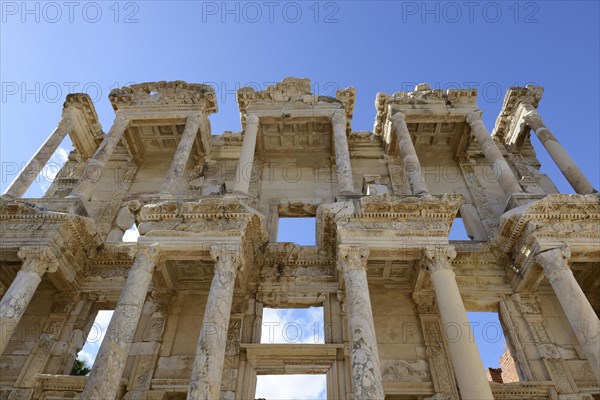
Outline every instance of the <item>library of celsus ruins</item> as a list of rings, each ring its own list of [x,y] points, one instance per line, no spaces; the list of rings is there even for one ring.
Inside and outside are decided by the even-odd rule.
[[[326,376],[327,399],[418,400],[480,400],[503,399],[600,400],[600,196],[537,112],[544,88],[535,86],[509,88],[491,134],[484,125],[474,89],[435,90],[421,83],[412,92],[376,93],[374,131],[353,131],[355,88],[338,90],[335,97],[314,95],[309,79],[288,78],[262,91],[246,87],[237,91],[241,131],[211,132],[210,115],[218,112],[216,95],[211,86],[180,81],[143,83],[113,90],[109,97],[116,117],[105,133],[89,95],[68,94],[55,130],[0,197],[0,399],[125,399],[130,400],[255,399],[257,380],[261,375],[310,374]],[[323,307],[323,343],[262,343],[264,309],[303,309]],[[468,312],[496,312],[506,343],[499,370],[485,366],[469,325]],[[70,375],[99,310],[115,311],[88,376]],[[26,192],[67,135],[75,148],[42,198],[26,198]],[[307,246],[278,240],[278,225],[282,218],[314,219],[315,245]],[[547,152],[574,190],[564,195],[541,170],[536,153]],[[469,240],[451,240],[450,229],[460,221]],[[138,241],[123,241],[125,232],[138,229]],[[536,135],[542,145],[534,150],[530,136]]]

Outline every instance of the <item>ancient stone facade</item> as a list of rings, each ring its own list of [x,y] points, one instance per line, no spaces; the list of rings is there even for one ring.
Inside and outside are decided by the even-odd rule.
[[[217,112],[216,95],[210,86],[177,82],[144,83],[112,91],[109,97],[115,112],[114,124],[104,134],[88,95],[68,95],[57,128],[0,199],[0,264],[1,320],[0,399],[254,399],[257,375],[292,373],[326,374],[328,399],[598,399],[600,395],[600,197],[537,113],[542,87],[511,87],[491,135],[481,120],[475,89],[432,90],[424,83],[411,92],[377,93],[374,132],[352,131],[355,89],[338,90],[335,98],[311,94],[310,80],[289,78],[263,91],[243,87],[237,94],[243,131],[212,134],[208,116]],[[326,337],[324,344],[273,344],[260,342],[263,308],[309,307],[323,306]],[[466,317],[468,311],[496,311],[502,324],[516,378],[503,383],[489,381]],[[99,309],[115,309],[90,376],[68,375]],[[44,197],[37,199],[21,198],[66,134],[76,147]],[[280,217],[316,217],[316,247],[276,242]],[[529,137],[534,132],[574,188],[576,194],[561,194],[542,172]],[[450,227],[460,217],[471,241],[449,240]],[[135,223],[140,233],[137,243],[124,243],[123,235]]]

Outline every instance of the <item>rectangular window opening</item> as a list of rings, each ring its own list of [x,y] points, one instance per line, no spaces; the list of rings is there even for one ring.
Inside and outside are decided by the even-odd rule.
[[[71,373],[71,375],[88,375],[90,372],[84,373],[83,367],[87,370],[91,370],[97,356],[99,350],[108,328],[111,319],[114,312],[114,310],[99,310],[89,331],[84,345],[77,355],[77,360],[82,361],[79,363],[75,362],[74,368]]]
[[[263,308],[261,335],[261,344],[321,344],[325,343],[324,315],[323,306],[318,307],[298,308]]]
[[[316,245],[316,217],[280,217],[278,221],[277,242],[292,242],[304,246],[312,246]]]
[[[326,375],[258,375],[255,395],[255,399],[262,400],[320,400],[327,399],[326,386]]]
[[[489,381],[500,383],[520,382],[517,370],[517,364],[510,351],[503,327],[501,323],[497,312],[467,312],[468,317],[472,327],[474,340],[477,346]]]

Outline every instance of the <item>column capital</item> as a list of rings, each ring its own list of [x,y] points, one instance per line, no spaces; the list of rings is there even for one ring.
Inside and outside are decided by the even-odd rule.
[[[58,270],[59,264],[58,258],[50,246],[45,245],[43,246],[25,246],[20,248],[17,254],[19,258],[23,261],[22,269],[29,272],[33,272],[37,274],[41,277],[47,272],[55,272]]]
[[[191,114],[186,117],[186,125],[190,123],[195,123],[200,124],[204,115],[199,113],[193,113],[195,114]]]
[[[153,264],[157,264],[161,259],[161,253],[160,248],[158,243],[155,243],[148,246],[138,247],[137,252],[136,250],[135,258],[143,258],[153,263]]]
[[[75,127],[75,121],[79,112],[76,107],[70,106],[72,107],[67,107],[63,110],[61,119],[59,122],[58,127],[67,131],[68,132],[72,131]]]
[[[211,246],[210,250],[210,254],[212,258],[215,262],[215,272],[228,272],[235,273],[242,268],[242,258],[239,249],[232,246],[222,245],[217,244]]]
[[[451,261],[456,257],[457,253],[454,246],[448,245],[443,246],[426,246],[423,252],[423,261],[427,269],[432,273],[444,270],[448,270],[452,271]]]
[[[354,270],[365,270],[369,253],[368,247],[355,245],[338,245],[338,258],[337,269],[345,273]]]
[[[259,116],[253,113],[250,113],[246,115],[246,122],[247,126],[249,124],[258,125],[259,121]]]
[[[528,111],[523,114],[523,119],[527,125],[535,131],[545,126],[545,125],[539,113],[536,109],[532,107],[528,107]]]
[[[470,125],[473,123],[478,121],[482,121],[482,117],[483,111],[478,109],[467,113],[466,118],[466,122]]]
[[[406,117],[404,113],[400,112],[396,112],[390,117],[390,121],[394,124],[395,123],[405,123]]]
[[[346,115],[344,110],[337,110],[339,111],[335,111],[332,115],[331,120],[332,125],[337,125],[341,124],[345,126],[346,124]]]
[[[570,271],[570,268],[568,262],[571,255],[570,249],[566,246],[561,246],[563,247],[556,248],[538,253],[535,257],[535,261],[543,268],[546,275],[549,279],[552,279],[554,275],[561,272]]]

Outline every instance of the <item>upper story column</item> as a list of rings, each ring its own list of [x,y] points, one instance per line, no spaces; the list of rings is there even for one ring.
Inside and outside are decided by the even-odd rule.
[[[237,250],[229,248],[223,245],[213,245],[210,252],[215,262],[215,271],[206,305],[203,322],[197,346],[187,399],[192,400],[204,399],[209,400],[218,400],[220,396],[221,381],[225,357],[225,351],[236,276],[241,266],[241,260]]]
[[[236,193],[248,194],[254,158],[259,124],[259,117],[255,114],[248,114],[246,120],[246,126],[236,175],[236,179],[233,190]]]
[[[536,109],[532,107],[523,117],[528,126],[532,128],[537,136],[565,177],[570,184],[578,194],[587,194],[596,193],[597,191],[591,184],[552,133],[547,127]]]
[[[369,252],[367,247],[340,245],[338,249],[338,259],[337,268],[343,275],[346,293],[345,302],[348,318],[348,327],[351,349],[350,357],[351,361],[352,381],[355,399],[366,400],[380,400],[385,398],[384,394],[381,369],[369,292],[366,271],[367,260]]]
[[[456,332],[457,338],[453,340],[448,340],[448,347],[456,375],[458,386],[460,390],[461,400],[494,400],[485,372],[477,346],[472,340],[472,334],[470,325],[450,261],[456,256],[456,250],[451,245],[425,248],[424,257],[424,262],[430,274],[430,278],[434,288],[441,318],[445,327],[444,332],[452,331],[452,326]]]
[[[350,159],[347,137],[346,132],[347,124],[345,112],[343,109],[334,113],[331,119],[333,129],[333,133],[336,162],[336,169],[338,184],[338,189],[340,194],[348,194],[354,192],[353,177]]]
[[[492,166],[497,176],[498,181],[505,194],[509,196],[514,193],[520,193],[523,191],[514,174],[498,148],[493,138],[491,137],[482,120],[482,111],[476,110],[467,114],[466,121],[471,127],[471,131],[479,143],[485,157]]]
[[[21,268],[0,302],[0,355],[3,353],[11,337],[35,293],[42,279],[46,272],[56,272],[58,268],[58,262],[52,250],[46,246],[33,246],[20,248],[18,255],[23,261]]]
[[[600,384],[600,321],[575,278],[568,263],[571,253],[568,247],[561,247],[539,253],[534,260],[543,268],[545,275],[548,279],[581,346],[592,368],[598,384]]]
[[[81,398],[93,400],[115,399],[118,391],[120,382],[134,337],[144,304],[152,279],[152,275],[160,255],[157,244],[138,250],[132,267],[129,272],[100,349]]]
[[[429,196],[427,185],[421,174],[421,167],[405,120],[405,116],[402,112],[397,112],[390,118],[392,126],[396,133],[399,152],[403,160],[403,166],[404,172],[408,179],[411,189],[413,195],[418,196]]]
[[[41,172],[66,136],[74,130],[75,126],[75,116],[72,114],[76,112],[72,107],[67,107],[64,111],[61,120],[56,128],[11,184],[6,191],[5,195],[15,198],[19,198],[23,196],[37,176]]]
[[[117,112],[117,114],[110,130],[88,163],[79,182],[73,189],[69,197],[78,197],[85,201],[90,200],[93,183],[99,180],[105,166],[117,145],[123,136],[130,123],[129,119]]]
[[[202,116],[198,115],[192,115],[187,117],[185,129],[183,133],[177,148],[168,173],[166,178],[161,187],[160,192],[162,194],[174,194],[176,190],[177,185],[181,179],[185,171],[185,168],[189,159],[197,133],[201,123]]]

